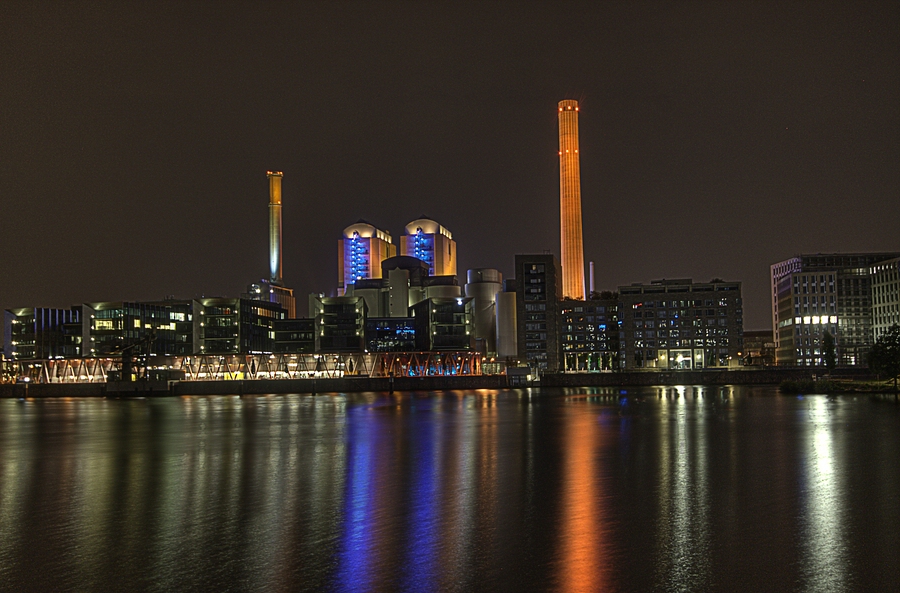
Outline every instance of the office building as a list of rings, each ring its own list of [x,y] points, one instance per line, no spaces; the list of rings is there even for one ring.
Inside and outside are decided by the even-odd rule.
[[[438,351],[442,350],[461,351],[474,349],[474,315],[473,298],[429,298],[414,305],[411,309],[415,327],[415,336],[417,351]]]
[[[456,243],[453,239],[451,232],[435,221],[423,215],[405,226],[405,234],[401,237],[400,254],[417,258],[425,262],[428,266],[430,276],[457,276],[457,262]]]
[[[560,339],[562,352],[562,370],[566,372],[598,372],[615,370],[619,362],[619,332],[616,297],[602,299],[578,300],[566,299],[559,302]]]
[[[774,335],[771,330],[745,330],[743,334],[743,346],[742,353],[744,366],[766,366],[775,364],[775,348]]]
[[[775,264],[770,267],[773,326],[775,333],[776,363],[780,365],[824,365],[822,346],[825,331],[835,337],[837,362],[840,366],[865,364],[868,351],[874,339],[873,323],[872,272],[876,264],[900,257],[900,253],[854,253],[802,254]]]
[[[311,353],[315,352],[315,326],[314,319],[308,318],[286,318],[284,319],[275,319],[273,323],[274,331],[274,339],[273,352],[279,354],[288,354]]]
[[[338,242],[338,296],[343,296],[347,291],[357,280],[383,277],[381,264],[384,260],[397,255],[396,248],[389,233],[377,228],[363,220],[344,228],[343,236]]]
[[[367,307],[365,299],[359,296],[327,297],[315,294],[310,296],[310,316],[314,321],[315,351],[329,353],[352,352],[363,352],[365,348],[365,325],[367,314]]]
[[[693,283],[691,279],[656,280],[648,284],[637,284],[619,287],[618,307],[620,364],[625,369],[696,369],[735,366],[739,364],[742,346],[743,320],[741,283],[716,280],[706,283]]]
[[[517,340],[518,344],[517,353],[519,362],[530,367],[537,373],[552,373],[560,370],[559,320],[559,303],[561,295],[561,272],[559,262],[552,254],[528,254],[515,256],[516,282]]]
[[[415,318],[411,317],[371,317],[366,319],[366,328],[365,333],[367,352],[411,352],[417,349],[416,339]]]
[[[872,301],[873,338],[876,341],[894,325],[900,325],[900,257],[888,260],[870,266]]]
[[[4,319],[6,337],[3,351],[11,358],[19,360],[62,358],[80,356],[81,338],[79,331],[72,331],[73,326],[76,330],[80,327],[80,308],[74,307],[69,309],[41,308],[21,308],[5,310]]]
[[[573,299],[585,299],[583,248],[578,117],[580,104],[574,100],[562,100],[558,105],[560,181],[560,225],[562,280],[562,296]]]

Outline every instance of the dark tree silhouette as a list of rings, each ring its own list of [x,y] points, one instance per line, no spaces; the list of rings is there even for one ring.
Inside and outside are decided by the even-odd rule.
[[[822,351],[825,365],[829,372],[833,371],[836,365],[836,356],[834,336],[830,332],[826,331],[823,336]]]
[[[869,356],[868,360],[870,369],[879,375],[888,378],[893,378],[894,386],[894,391],[897,392],[897,379],[900,374],[900,325],[894,324],[886,333],[879,337],[869,352]]]

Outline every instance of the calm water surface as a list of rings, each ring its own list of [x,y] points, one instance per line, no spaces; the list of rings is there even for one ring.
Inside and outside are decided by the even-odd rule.
[[[773,389],[684,387],[635,390],[509,391],[249,397],[208,397],[114,401],[86,399],[31,401],[0,400],[0,591],[894,591],[900,581],[900,405],[863,397],[779,397]]]

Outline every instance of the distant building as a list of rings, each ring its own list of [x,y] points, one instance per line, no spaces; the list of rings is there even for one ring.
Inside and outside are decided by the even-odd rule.
[[[559,262],[553,254],[525,254],[515,256],[516,282],[516,296],[518,356],[521,361],[539,373],[554,373],[560,369],[559,318],[559,303],[561,296],[561,270]]]
[[[366,351],[371,352],[411,352],[417,350],[416,339],[415,317],[384,317],[380,318],[367,318],[365,334],[366,342]]]
[[[425,262],[428,266],[430,276],[457,276],[457,260],[456,243],[453,239],[451,232],[435,221],[423,215],[422,217],[407,224],[405,228],[405,233],[400,239],[400,254],[417,258]]]
[[[562,351],[562,370],[566,372],[598,372],[616,369],[619,361],[619,330],[616,298],[581,300],[566,299],[559,302],[560,339]]]
[[[347,289],[344,296],[359,296],[365,298],[369,317],[408,317],[409,308],[421,301],[430,298],[456,298],[462,296],[462,290],[455,276],[430,276],[427,262],[414,257],[401,255],[386,259],[381,262],[382,271],[379,278],[359,280]]]
[[[314,319],[308,318],[288,318],[286,319],[275,319],[274,324],[274,341],[273,352],[281,354],[288,353],[294,354],[301,353],[315,353],[315,326]]]
[[[476,343],[476,347],[480,352],[496,354],[497,350],[497,296],[502,290],[502,275],[497,269],[483,268],[468,270],[465,291],[466,296],[474,299],[473,304],[475,313],[474,332]]]
[[[327,353],[356,352],[363,352],[365,348],[365,323],[367,315],[367,308],[365,300],[358,296],[326,297],[319,295],[310,295],[310,317],[314,319],[315,335],[315,351]]]
[[[195,353],[208,354],[240,354],[273,353],[275,344],[275,320],[284,319],[285,311],[276,303],[238,298],[202,298],[192,301],[192,314],[195,339]]]
[[[363,220],[344,228],[343,236],[338,242],[338,295],[342,297],[357,280],[382,277],[381,263],[386,259],[397,255],[397,250],[389,233],[379,229]]]
[[[865,364],[867,353],[874,340],[873,322],[872,271],[876,264],[900,257],[900,253],[855,253],[803,254],[772,265],[770,269],[773,325],[775,333],[776,363],[780,365],[823,365],[822,343],[824,333],[829,332],[835,337],[837,361],[839,365],[852,365]]]
[[[741,282],[712,281],[708,283],[693,283],[691,279],[676,279],[619,287],[620,359],[625,369],[696,369],[737,365],[741,356],[743,324],[741,290]]]
[[[870,266],[870,272],[872,288],[872,303],[873,339],[876,340],[884,334],[894,325],[900,324],[900,258],[895,258]]]
[[[10,358],[19,360],[44,359],[79,356],[81,352],[81,337],[76,330],[80,327],[80,308],[74,307],[70,309],[38,308],[26,308],[10,309],[5,311],[6,342],[3,349]]]
[[[426,351],[450,350],[457,351],[472,350],[474,346],[474,313],[473,298],[432,298],[422,301],[410,308],[415,321],[415,333],[417,350]]]
[[[775,348],[774,335],[772,330],[745,330],[743,334],[743,364],[746,366],[762,366],[773,365],[775,362]]]

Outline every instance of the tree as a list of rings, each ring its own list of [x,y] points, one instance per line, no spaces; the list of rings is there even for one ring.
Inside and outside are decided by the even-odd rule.
[[[834,336],[830,332],[825,331],[823,336],[822,351],[825,365],[829,372],[829,373],[833,371],[836,365],[836,357]]]
[[[897,378],[900,373],[900,325],[894,324],[888,331],[878,338],[878,339],[870,350],[868,360],[870,369],[880,376],[884,376],[888,378],[893,378],[894,384],[894,391],[897,392]]]

